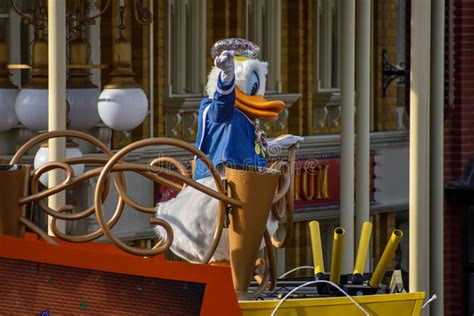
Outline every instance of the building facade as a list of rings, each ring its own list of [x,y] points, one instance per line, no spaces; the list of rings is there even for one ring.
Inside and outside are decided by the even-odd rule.
[[[124,132],[113,131],[101,124],[89,131],[116,149],[143,138],[162,136],[193,142],[196,136],[198,105],[204,96],[207,77],[213,63],[210,57],[210,48],[215,41],[229,37],[245,37],[261,46],[262,56],[269,64],[266,97],[283,100],[287,106],[277,121],[265,127],[270,138],[287,133],[303,135],[306,139],[298,152],[299,174],[297,178],[295,228],[290,246],[276,253],[279,273],[298,266],[312,264],[308,222],[314,219],[321,221],[325,261],[329,263],[333,229],[340,225],[340,182],[340,158],[342,51],[342,0],[143,0],[153,13],[154,19],[150,26],[141,24],[132,17],[130,3],[126,1],[125,24],[129,26],[126,31],[132,42],[132,58],[136,79],[143,87],[149,99],[149,112],[142,125],[133,130]],[[368,269],[372,268],[380,257],[393,227],[401,229],[405,236],[392,266],[408,272],[408,179],[409,175],[408,130],[410,83],[411,0],[371,0],[370,77],[371,210],[370,216],[374,229]],[[474,8],[470,1],[446,0],[446,80],[445,177],[446,183],[460,178],[469,160],[473,157],[472,140],[474,120],[470,103],[472,95],[471,18]],[[474,280],[469,283],[464,280],[474,274],[462,260],[468,250],[461,246],[465,205],[447,199],[445,218],[445,315],[456,315],[467,310],[468,298],[474,294]],[[111,64],[113,59],[112,44],[118,33],[119,0],[112,0],[110,9],[86,30],[90,46],[90,62],[94,64]],[[21,19],[4,0],[0,15],[4,38],[9,43],[10,64],[29,63],[28,44],[33,38],[33,27],[21,23]],[[154,236],[146,216],[125,216],[115,229],[122,238],[145,246]],[[131,197],[150,205],[168,197],[166,190],[127,174]],[[0,155],[6,159],[33,134],[20,125],[0,135]],[[159,154],[191,160],[185,153],[167,148],[150,148],[126,158],[131,161],[145,162]],[[84,206],[90,205],[93,195],[92,183],[73,189],[68,198]],[[99,87],[105,83],[109,69],[92,69],[91,79]],[[16,70],[12,72],[12,82],[20,87],[29,81],[27,70]],[[70,229],[92,232],[98,223],[90,220]],[[90,0],[88,4],[89,13],[99,12],[106,0]],[[31,9],[31,1],[17,1],[20,8],[26,12]],[[95,149],[81,145],[84,153],[95,155]],[[306,163],[315,161],[317,168],[309,170]],[[107,207],[111,213],[114,207],[111,201]],[[309,273],[303,270],[300,275]]]
[[[155,20],[151,29],[140,25],[131,19],[131,36],[134,46],[134,67],[138,79],[153,98],[153,110],[142,125],[126,136],[121,132],[113,132],[112,145],[116,149],[135,140],[151,136],[167,136],[194,142],[197,126],[197,109],[204,94],[207,75],[213,62],[210,58],[210,48],[215,41],[229,37],[245,37],[257,43],[262,49],[262,59],[270,62],[266,98],[284,100],[287,107],[276,123],[266,127],[270,138],[285,133],[304,135],[306,140],[298,154],[300,161],[316,160],[327,166],[329,197],[325,198],[303,187],[296,198],[298,211],[293,242],[284,255],[277,254],[282,273],[292,267],[308,264],[311,260],[307,223],[312,219],[321,219],[324,223],[327,261],[329,263],[333,229],[339,225],[339,140],[341,109],[341,2],[333,0],[306,1],[254,0],[199,1],[176,0],[155,2],[154,7]],[[372,31],[371,118],[373,175],[372,214],[375,230],[371,266],[378,261],[392,228],[399,227],[408,232],[408,151],[406,82],[409,75],[405,72],[388,85],[389,75],[383,76],[384,61],[398,68],[408,63],[406,56],[408,49],[405,44],[409,39],[407,8],[407,1],[388,1],[374,1],[371,14],[373,22]],[[114,24],[112,15],[101,20],[101,38],[106,34],[112,34],[109,41],[113,40]],[[406,241],[398,259],[398,265],[408,269],[408,244]],[[109,56],[110,45],[106,44],[102,46],[102,56]],[[148,58],[153,50],[153,59]],[[303,169],[301,178],[306,177]]]

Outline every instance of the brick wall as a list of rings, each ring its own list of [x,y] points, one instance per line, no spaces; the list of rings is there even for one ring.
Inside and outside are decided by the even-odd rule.
[[[313,17],[315,0],[281,0],[281,14],[282,28],[281,32],[282,54],[281,76],[283,92],[295,92],[302,93],[302,98],[291,108],[289,120],[289,132],[307,135],[317,133],[312,129],[313,123],[312,107],[313,99],[313,51],[316,47],[313,38],[314,21]],[[374,60],[375,90],[374,108],[375,129],[380,131],[396,129],[396,84],[393,83],[387,91],[387,97],[382,97],[380,70],[382,49],[389,51],[389,60],[395,64],[395,51],[397,15],[396,6],[397,0],[374,1]],[[166,87],[167,22],[167,1],[154,1],[154,36],[155,40],[154,55],[154,120],[155,136],[164,135],[164,122],[163,103]],[[245,37],[244,1],[236,0],[207,0],[207,43],[209,48],[217,39],[236,36]],[[148,73],[149,43],[149,27],[140,25],[131,18],[130,10],[127,6],[126,21],[133,47],[133,63],[137,81],[143,84],[147,93],[150,78]],[[112,44],[116,36],[116,30],[118,10],[118,0],[113,0],[112,9],[107,11],[101,21],[102,59],[103,64],[111,64]],[[132,132],[132,138],[127,138],[122,132],[114,132],[113,147],[121,147],[133,140],[137,140],[149,135],[149,117],[143,124]],[[207,67],[209,70],[213,62],[208,57]],[[107,78],[108,70],[103,70],[103,79]],[[150,0],[143,2],[148,5]]]
[[[42,312],[48,310],[50,315],[153,315],[199,315],[205,288],[203,284],[134,276],[98,271],[65,267],[47,264],[0,258],[0,278],[5,286],[0,286],[0,315],[38,315]]]
[[[474,2],[465,0],[452,0],[446,2],[450,5],[454,5],[453,11],[452,24],[448,24],[448,34],[452,35],[451,42],[454,46],[454,56],[447,57],[453,57],[454,65],[453,69],[447,69],[447,78],[454,78],[454,85],[450,85],[446,98],[454,108],[447,112],[445,123],[445,181],[459,180],[468,160],[474,158],[474,58],[472,52],[474,48]],[[445,315],[460,315],[463,307],[463,291],[462,264],[464,259],[463,248],[463,213],[466,206],[456,198],[446,195],[445,221]],[[449,35],[447,42],[449,46],[450,40]]]
[[[245,2],[238,0],[207,0],[207,47],[209,48],[208,53],[207,68],[209,72],[213,65],[213,61],[210,56],[210,49],[217,40],[230,37],[245,37]]]
[[[396,59],[397,25],[398,18],[397,11],[397,4],[398,0],[380,0],[374,2],[374,95],[374,113],[375,131],[380,131],[393,130],[397,128],[397,116],[396,112],[397,96],[397,90],[396,83],[392,82],[386,92],[386,96],[382,96],[382,50],[388,51],[388,59],[391,64],[396,65]]]
[[[463,250],[463,246],[462,227],[464,207],[458,203],[455,203],[450,197],[445,209],[444,232],[445,243],[444,248],[444,275],[445,285],[444,292],[445,298],[444,302],[445,306],[445,315],[450,316],[461,315],[463,303],[463,280],[462,276]]]
[[[310,134],[310,128],[312,125],[313,65],[313,48],[312,44],[313,28],[313,1],[307,0],[303,0],[291,1],[287,0],[282,7],[287,9],[287,12],[281,17],[286,19],[282,24],[287,26],[285,33],[288,37],[282,42],[288,45],[284,52],[284,54],[287,72],[284,77],[282,75],[282,83],[283,87],[287,87],[288,92],[301,93],[302,97],[290,107],[288,124],[290,133],[304,135]],[[285,78],[288,82],[284,82]]]

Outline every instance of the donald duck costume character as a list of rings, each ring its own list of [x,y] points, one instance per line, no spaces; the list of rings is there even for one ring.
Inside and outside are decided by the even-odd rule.
[[[263,98],[268,64],[257,59],[260,50],[258,46],[247,40],[235,38],[217,41],[210,52],[215,64],[209,75],[207,87],[208,98],[202,100],[198,114],[198,127],[196,147],[207,155],[222,175],[225,164],[262,167],[267,167],[266,154],[269,146],[273,148],[286,147],[303,140],[301,137],[289,135],[266,144],[263,132],[256,129],[256,120],[272,121],[277,119],[284,106],[283,101],[268,101]],[[217,200],[190,187],[185,187],[173,200],[157,204],[157,216],[169,222],[174,232],[174,239],[170,249],[177,255],[191,262],[200,262],[211,244],[219,205]],[[196,158],[194,172],[194,179],[207,186],[215,189],[215,185],[208,169],[202,160]],[[228,236],[225,228],[211,262],[229,261]],[[278,226],[278,222],[270,216],[267,226],[270,234],[274,234]],[[166,233],[161,227],[157,227],[157,234],[163,237]]]

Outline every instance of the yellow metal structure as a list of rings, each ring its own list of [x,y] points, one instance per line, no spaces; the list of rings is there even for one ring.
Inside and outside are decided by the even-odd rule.
[[[325,274],[323,255],[322,250],[322,246],[320,234],[320,227],[318,221],[311,221],[309,224],[312,252],[313,258],[314,274],[316,275],[321,273]]]
[[[334,238],[333,245],[331,262],[330,281],[335,282],[333,283],[340,284],[340,276],[341,272],[342,260],[344,244],[345,230],[341,227],[337,227],[334,231]]]
[[[352,302],[346,297],[329,297],[326,298],[292,299],[285,301],[279,308],[275,314],[276,316],[311,315],[337,316],[346,315],[363,315],[363,312]],[[353,297],[370,315],[399,316],[420,315],[423,301],[425,297],[425,293],[419,292],[413,293],[390,294],[380,295],[359,296]],[[239,302],[243,316],[270,315],[280,300],[270,300],[268,301],[253,301]]]
[[[370,280],[369,285],[374,288],[378,287],[386,271],[395,252],[395,251],[399,244],[401,239],[402,239],[403,235],[402,231],[395,229],[392,234],[382,255]]]
[[[359,242],[358,250],[354,269],[353,274],[357,274],[362,275],[364,272],[367,254],[368,249],[371,235],[372,231],[372,223],[367,221],[363,223],[360,237]]]

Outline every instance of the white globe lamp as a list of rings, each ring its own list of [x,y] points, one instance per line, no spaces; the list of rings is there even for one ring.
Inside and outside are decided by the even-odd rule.
[[[36,37],[32,45],[32,66],[30,74],[30,82],[23,86],[16,99],[15,104],[15,108],[17,116],[21,123],[30,130],[35,131],[46,130],[48,126],[48,42],[44,35],[43,29],[36,32]]]
[[[99,98],[100,92],[99,88],[68,88],[66,93],[67,95],[67,100],[70,107],[69,111],[70,125],[70,129],[83,131],[91,129],[99,123],[100,119],[97,106]]]
[[[34,168],[37,169],[48,162],[49,162],[49,149],[46,144],[43,144],[37,152],[34,158]],[[83,157],[83,155],[79,148],[76,144],[68,142],[66,146],[66,159]],[[84,173],[84,164],[76,164],[71,166],[74,172],[74,176],[78,176]],[[40,176],[40,181],[44,186],[48,187],[48,171]]]
[[[32,131],[36,131],[47,130],[48,126],[48,89],[43,89],[25,88],[20,90],[15,102],[15,106],[16,114],[21,123],[27,128]]]
[[[123,23],[123,15],[122,22],[119,28],[118,38],[114,41],[112,49],[113,53],[112,70],[109,75],[110,79],[104,88],[99,98],[98,109],[100,117],[104,123],[113,129],[122,131],[134,129],[141,124],[146,116],[148,111],[148,100],[140,85],[134,81],[135,74],[132,69],[131,46],[130,41],[126,38],[124,33],[125,27]]]
[[[148,100],[142,89],[137,88],[109,89],[105,88],[100,95],[98,105],[98,109],[100,117],[105,124],[115,130],[121,131],[134,129],[142,123],[147,114],[148,108]]]
[[[90,54],[90,47],[80,34],[77,38],[70,40],[68,44],[69,48],[69,57],[70,66],[67,84],[67,99],[69,106],[69,110],[70,128],[74,130],[80,130],[84,131],[92,128],[100,122],[100,119],[97,107],[100,91],[97,86],[90,81],[90,71],[81,67],[88,64],[88,57]]]

